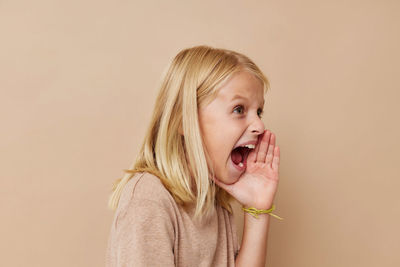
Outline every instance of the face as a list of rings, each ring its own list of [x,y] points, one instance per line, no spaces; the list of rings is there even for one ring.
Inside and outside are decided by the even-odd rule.
[[[244,70],[233,75],[218,91],[215,99],[205,106],[199,108],[199,120],[201,132],[208,157],[208,163],[214,170],[215,176],[221,181],[227,184],[235,183],[246,170],[246,161],[249,150],[257,144],[258,138],[264,131],[264,124],[261,120],[264,102],[264,92],[262,83],[252,74]]]

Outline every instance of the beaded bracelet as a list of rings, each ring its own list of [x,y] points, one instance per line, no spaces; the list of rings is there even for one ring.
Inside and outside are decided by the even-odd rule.
[[[242,209],[246,212],[252,215],[253,217],[258,218],[258,215],[261,214],[268,214],[280,220],[282,220],[284,219],[272,213],[271,213],[274,209],[275,211],[275,206],[273,203],[272,208],[271,208],[267,210],[257,209],[253,207],[245,208],[243,207]]]

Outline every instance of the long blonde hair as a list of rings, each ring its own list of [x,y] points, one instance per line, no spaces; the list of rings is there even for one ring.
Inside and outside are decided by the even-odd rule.
[[[195,217],[203,216],[207,217],[213,214],[216,202],[231,212],[230,197],[228,193],[215,185],[212,179],[213,170],[208,167],[198,120],[198,107],[205,105],[214,99],[219,87],[235,73],[242,70],[250,72],[261,81],[264,86],[264,93],[268,90],[269,84],[268,80],[254,62],[244,55],[230,50],[213,48],[208,46],[197,46],[180,51],[173,60],[162,82],[153,113],[152,119],[140,151],[135,161],[129,170],[125,170],[126,174],[115,182],[113,190],[109,200],[109,207],[115,209],[118,205],[122,190],[129,180],[138,172],[148,172],[156,175],[171,194],[177,203],[182,205],[196,203]]]

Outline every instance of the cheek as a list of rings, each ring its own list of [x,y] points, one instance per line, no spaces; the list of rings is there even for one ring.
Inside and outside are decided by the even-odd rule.
[[[214,166],[218,166],[218,168],[225,162],[228,156],[228,153],[230,156],[231,149],[227,143],[227,139],[222,136],[224,135],[217,134],[215,130],[211,133],[211,134],[206,137],[205,147]]]
[[[211,158],[216,165],[220,168],[224,168],[227,162],[230,158],[233,146],[235,145],[235,140],[233,140],[232,136],[227,133],[226,133],[222,135],[215,136],[215,139],[213,140],[213,144],[210,148]]]

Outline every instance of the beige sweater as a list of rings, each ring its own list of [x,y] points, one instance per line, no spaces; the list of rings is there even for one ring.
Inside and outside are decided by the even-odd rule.
[[[234,266],[235,255],[238,251],[238,245],[236,231],[232,214],[218,205],[216,214],[209,222],[197,223],[192,220],[194,207],[187,211],[177,204],[158,178],[150,173],[139,173],[129,180],[122,193],[118,208],[115,213],[108,242],[106,261],[106,267],[157,266],[180,266],[184,267],[195,266]]]

